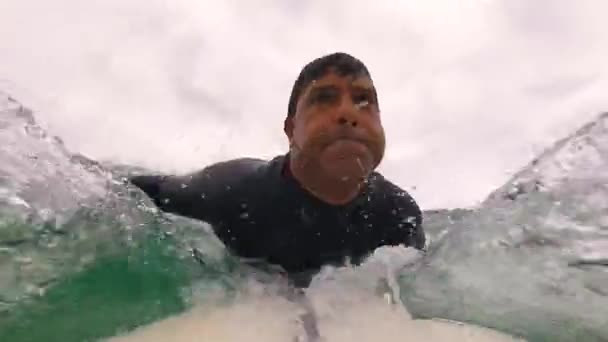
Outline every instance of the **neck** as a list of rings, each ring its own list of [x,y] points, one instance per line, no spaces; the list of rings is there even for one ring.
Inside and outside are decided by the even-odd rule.
[[[336,179],[325,174],[320,166],[313,163],[309,163],[301,161],[291,156],[288,160],[289,171],[302,187],[314,196],[327,203],[334,205],[343,205],[349,203],[358,196],[366,184],[366,180],[361,178],[355,179]]]

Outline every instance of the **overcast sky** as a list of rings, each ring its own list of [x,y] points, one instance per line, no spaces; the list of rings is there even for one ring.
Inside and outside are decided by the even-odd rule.
[[[473,206],[549,144],[608,108],[608,0],[376,0],[304,1],[288,0],[224,1],[176,0],[1,0],[0,5],[0,87],[40,112],[40,121],[65,140],[70,148],[98,159],[111,159],[170,172],[187,172],[212,162],[243,155],[269,158],[285,151],[287,144],[281,128],[292,83],[304,64],[326,53],[345,50],[366,62],[377,86],[388,142],[387,156],[379,170],[395,182],[411,192],[424,208]]]

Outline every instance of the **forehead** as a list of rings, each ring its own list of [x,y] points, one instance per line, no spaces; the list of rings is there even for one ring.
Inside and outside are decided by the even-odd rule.
[[[363,73],[351,75],[341,75],[331,70],[324,75],[311,81],[305,89],[304,94],[309,93],[312,89],[330,86],[341,88],[354,88],[373,89],[374,87],[373,82],[370,77]]]

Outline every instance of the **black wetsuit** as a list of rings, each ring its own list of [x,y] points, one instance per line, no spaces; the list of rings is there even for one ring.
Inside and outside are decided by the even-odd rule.
[[[327,264],[341,265],[348,257],[355,265],[380,246],[401,244],[422,249],[425,243],[425,237],[421,224],[421,211],[409,194],[377,173],[371,174],[365,191],[347,205],[337,206],[328,204],[318,199],[302,188],[286,167],[287,156],[278,156],[270,161],[246,158],[217,163],[189,176],[155,176],[149,175],[132,177],[131,182],[144,191],[161,210],[209,222],[217,235],[231,252],[241,257],[261,260],[269,264],[281,266],[299,286],[307,286],[311,275]]]

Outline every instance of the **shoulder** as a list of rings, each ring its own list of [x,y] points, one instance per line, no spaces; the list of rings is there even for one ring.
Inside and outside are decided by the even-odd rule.
[[[264,160],[252,158],[240,158],[218,162],[207,166],[202,169],[182,175],[177,175],[157,176],[152,180],[157,183],[158,194],[171,198],[175,201],[181,200],[190,203],[199,202],[199,198],[209,202],[216,200],[220,201],[246,183],[260,171],[268,163]],[[143,182],[139,179],[131,180],[138,186]]]
[[[214,163],[195,173],[190,176],[196,181],[212,180],[216,182],[230,184],[240,182],[240,181],[256,174],[263,168],[268,165],[268,161],[255,158],[238,158],[230,160]]]
[[[389,207],[396,210],[411,214],[420,214],[420,209],[414,198],[405,190],[399,186],[388,180],[384,176],[377,172],[375,172],[370,179],[370,185],[372,193],[374,194],[376,198],[381,198],[384,203]]]
[[[214,198],[219,200],[226,201],[233,197],[241,199],[247,198],[252,196],[269,184],[273,177],[276,161],[280,158],[275,158],[271,160],[266,160],[255,158],[238,158],[224,161],[212,164],[197,172],[190,175],[191,179],[186,182],[194,189],[204,189],[209,198]]]

